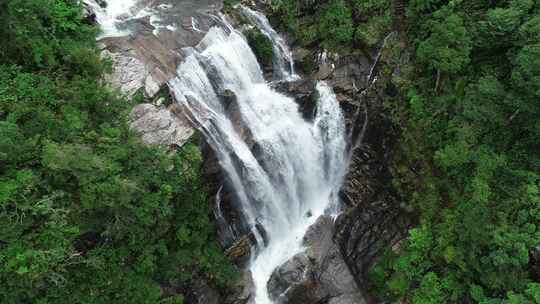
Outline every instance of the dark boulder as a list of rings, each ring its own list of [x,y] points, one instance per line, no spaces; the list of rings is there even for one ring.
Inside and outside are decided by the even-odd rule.
[[[96,3],[102,8],[106,8],[108,5],[106,1],[104,0],[96,0]]]
[[[96,25],[97,23],[97,18],[96,14],[94,10],[91,6],[86,3],[83,3],[83,8],[82,21],[87,24],[92,25]]]
[[[228,90],[224,90],[220,95],[221,101],[225,109],[227,115],[232,123],[234,128],[239,135],[242,140],[251,148],[255,145],[255,141],[252,134],[250,129],[244,119],[241,112],[237,97],[234,92]]]
[[[194,282],[189,291],[186,295],[186,304],[221,304],[219,292],[208,284],[205,280],[199,279]]]
[[[238,199],[233,190],[227,176],[220,166],[219,161],[215,153],[205,141],[201,141],[201,150],[204,158],[203,169],[203,177],[207,186],[208,192],[213,199],[209,200],[213,211],[214,222],[216,223],[216,236],[223,250],[227,250],[240,240],[251,233],[250,229],[243,219],[240,207],[238,205]]]
[[[309,304],[326,303],[359,304],[365,303],[364,298],[345,262],[337,244],[333,239],[334,231],[334,223],[331,217],[323,216],[309,229],[304,238],[304,244],[307,249],[276,269],[269,281],[268,289],[272,299],[283,304]]]
[[[530,250],[529,255],[529,270],[531,278],[536,282],[540,282],[540,246],[537,246]]]
[[[316,88],[316,81],[309,79],[304,79],[290,82],[282,82],[274,83],[273,87],[275,90],[292,98],[296,101],[299,106],[299,109],[303,117],[307,120],[313,120],[316,115],[317,104],[318,100],[318,94]]]
[[[242,276],[234,285],[228,296],[225,297],[224,304],[255,304],[252,293],[255,287],[253,282],[251,273],[247,270],[243,272]]]

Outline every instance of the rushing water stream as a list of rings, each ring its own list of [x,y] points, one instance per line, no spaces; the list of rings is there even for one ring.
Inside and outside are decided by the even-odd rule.
[[[245,219],[259,240],[250,268],[256,289],[255,304],[272,303],[267,293],[267,283],[274,269],[302,250],[302,238],[307,230],[318,218],[337,204],[337,192],[343,179],[346,168],[346,146],[344,118],[332,90],[323,82],[317,85],[319,96],[316,116],[312,123],[303,119],[294,100],[273,90],[265,80],[259,64],[243,36],[229,26],[212,28],[197,47],[190,50],[190,54],[178,69],[176,78],[169,82],[177,100],[188,108],[191,117],[216,153],[221,166],[228,176],[237,195]],[[222,96],[227,90],[234,93],[237,113],[230,114]],[[277,53],[277,64],[289,64],[290,54]],[[293,70],[278,66],[281,71],[290,71],[283,76],[291,75]],[[263,226],[264,234],[260,230],[255,226]],[[257,150],[252,146],[256,142]]]
[[[293,80],[299,77],[294,73],[294,64],[292,55],[287,44],[277,32],[273,29],[265,15],[255,11],[243,5],[236,6],[241,12],[245,16],[258,27],[261,32],[272,42],[274,55],[274,74],[276,78],[284,80]]]
[[[323,82],[317,83],[318,100],[315,118],[311,121],[304,120],[300,112],[297,103],[291,98],[277,92],[266,82],[258,62],[242,34],[236,31],[222,18],[222,26],[212,27],[197,47],[186,49],[187,57],[178,68],[176,77],[169,81],[169,85],[177,100],[186,108],[193,123],[197,126],[217,155],[221,166],[234,189],[244,219],[257,239],[258,245],[254,248],[250,267],[255,287],[255,304],[271,304],[267,289],[267,283],[275,269],[303,250],[302,240],[308,228],[323,214],[332,212],[338,204],[337,193],[343,180],[347,168],[345,124],[342,113],[332,89]],[[237,8],[272,41],[274,52],[274,70],[277,80],[288,81],[298,78],[294,72],[291,53],[285,42],[272,28],[265,16],[245,7]],[[118,29],[118,24],[127,18],[139,16],[143,6],[136,0],[109,0],[107,8],[100,8],[94,0],[86,0],[94,7],[103,30],[102,36],[121,36],[129,33]],[[232,96],[234,100],[226,99],[224,95]]]

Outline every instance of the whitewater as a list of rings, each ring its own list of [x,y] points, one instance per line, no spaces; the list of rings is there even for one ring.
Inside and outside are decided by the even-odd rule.
[[[255,286],[255,304],[273,303],[268,294],[267,283],[275,269],[303,250],[302,240],[308,228],[322,215],[336,209],[338,202],[337,194],[346,172],[346,134],[344,118],[332,89],[322,81],[317,84],[318,99],[315,118],[309,121],[303,118],[294,99],[276,92],[264,78],[259,63],[242,34],[223,20],[224,25],[211,28],[197,47],[185,50],[188,55],[177,71],[177,76],[168,83],[178,102],[186,108],[189,118],[201,132],[214,151],[236,194],[238,206],[259,243],[253,249],[253,258],[249,266]],[[282,39],[273,31],[268,30],[269,24],[258,24],[263,26],[274,44],[275,54],[274,64],[276,72],[287,82],[294,73],[291,56]],[[230,114],[230,99],[223,98],[233,92],[236,115]],[[261,20],[261,16],[244,9],[244,13],[250,14],[252,20]]]

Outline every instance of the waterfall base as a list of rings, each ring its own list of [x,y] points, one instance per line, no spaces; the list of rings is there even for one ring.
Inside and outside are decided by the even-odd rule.
[[[269,292],[275,303],[301,304],[322,302],[336,304],[361,304],[366,303],[363,296],[347,266],[336,243],[333,238],[334,234],[334,219],[328,216],[323,216],[308,230],[304,238],[305,251],[298,254],[274,271],[268,284]]]

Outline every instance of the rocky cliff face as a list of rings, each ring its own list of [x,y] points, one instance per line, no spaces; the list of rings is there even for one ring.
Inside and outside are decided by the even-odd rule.
[[[398,134],[396,134],[383,103],[386,98],[397,98],[395,88],[391,80],[391,74],[399,70],[399,63],[387,61],[385,50],[366,52],[372,54],[372,60],[362,54],[336,59],[333,65],[338,67],[327,77],[341,97],[342,107],[346,115],[351,136],[352,151],[349,172],[342,188],[341,195],[344,210],[336,220],[333,238],[338,247],[343,258],[368,303],[378,302],[369,295],[367,275],[370,268],[383,251],[394,246],[406,237],[414,217],[402,208],[399,197],[392,190],[392,177],[390,169]],[[391,39],[389,44],[382,47],[392,48],[399,44],[399,39]],[[386,73],[380,72],[384,65]],[[320,74],[320,70],[315,75]]]
[[[369,269],[386,248],[390,248],[406,237],[408,229],[412,222],[412,216],[400,207],[399,197],[392,192],[389,165],[392,158],[396,135],[393,130],[391,121],[385,118],[385,110],[381,102],[387,97],[391,83],[386,83],[382,77],[378,84],[365,91],[353,90],[351,86],[334,85],[339,94],[351,137],[357,137],[357,147],[353,149],[349,171],[341,192],[343,211],[334,223],[324,220],[326,225],[312,227],[317,233],[308,233],[306,239],[317,235],[316,241],[322,241],[326,246],[312,245],[306,240],[307,253],[294,258],[277,270],[269,286],[283,303],[341,303],[345,304],[362,303],[377,303],[369,295],[367,276]],[[313,80],[304,80],[299,82],[277,85],[277,89],[296,98],[308,120],[313,107]],[[329,265],[319,262],[330,257],[334,267],[345,267],[337,273],[325,267]],[[339,82],[351,84],[355,82],[362,85],[362,78],[340,77]],[[331,292],[334,283],[345,288],[346,292]],[[356,70],[360,68],[356,63],[351,63],[349,67],[340,67],[344,70]],[[333,283],[329,286],[319,278],[333,276]],[[326,79],[336,85],[336,76],[332,71]],[[370,69],[356,75],[367,77]],[[356,290],[357,296],[350,296],[350,290]],[[316,256],[309,255],[314,251],[318,252]],[[337,293],[349,296],[336,297]],[[354,280],[354,284],[349,281],[350,277]]]
[[[370,268],[385,249],[394,247],[407,236],[407,232],[415,218],[401,206],[400,199],[392,190],[390,168],[397,136],[383,103],[386,98],[397,98],[395,86],[391,81],[391,74],[399,71],[399,63],[406,59],[406,54],[402,54],[399,62],[390,62],[387,49],[400,46],[397,37],[390,36],[384,50],[369,50],[344,57],[314,49],[294,48],[295,58],[301,61],[307,56],[317,59],[317,69],[306,75],[302,81],[276,84],[276,89],[296,99],[306,119],[312,119],[316,97],[313,89],[315,80],[325,80],[333,86],[347,119],[347,126],[351,135],[351,158],[350,169],[341,192],[343,211],[334,222],[322,218],[305,237],[306,252],[295,257],[276,270],[269,284],[269,290],[278,303],[340,303],[344,304],[363,303],[376,303],[375,299],[369,296],[367,275]],[[337,291],[334,286],[342,286]]]
[[[177,66],[184,58],[182,49],[195,46],[199,43],[208,29],[215,21],[210,14],[217,13],[223,5],[221,0],[190,1],[186,0],[177,1],[161,0],[157,1],[143,0],[134,1],[104,0],[84,0],[84,17],[87,22],[94,23],[102,22],[103,32],[99,39],[102,57],[112,62],[112,73],[106,76],[105,81],[113,88],[128,96],[141,95],[145,103],[134,108],[132,115],[132,127],[141,133],[143,141],[149,144],[182,145],[194,132],[180,107],[172,106],[163,101],[169,98],[166,83],[175,74]],[[118,9],[115,4],[120,2],[125,12],[118,16],[109,10]],[[114,24],[117,28],[118,34],[110,29]]]
[[[392,127],[392,122],[386,118],[383,100],[393,93],[392,84],[381,75],[379,82],[368,89],[363,78],[367,78],[372,66],[366,63],[367,59],[361,58],[338,67],[327,75],[326,80],[333,83],[346,116],[349,130],[358,145],[352,151],[350,169],[340,194],[343,202],[343,211],[337,219],[321,218],[305,237],[306,252],[298,255],[277,269],[269,282],[268,288],[276,303],[302,304],[317,303],[333,303],[348,304],[377,303],[369,295],[367,275],[369,269],[386,248],[390,248],[406,237],[413,217],[401,208],[399,198],[392,192],[389,165],[392,159],[396,136]],[[251,243],[245,229],[241,228],[240,214],[235,210],[234,197],[225,184],[217,182],[213,187],[214,191],[221,190],[220,203],[223,219],[218,232],[226,241],[221,242],[242,266],[249,257]],[[317,97],[314,88],[318,73],[311,77],[294,82],[274,84],[276,90],[295,98],[306,119],[313,119]],[[219,166],[214,160],[207,163],[207,172],[213,172],[214,177],[209,180],[220,180]],[[250,294],[243,288],[243,295]],[[342,71],[357,71],[348,74]]]
[[[371,52],[372,58],[361,53],[342,57],[319,50],[296,47],[294,51],[295,58],[302,61],[307,55],[317,59],[317,69],[305,76],[304,80],[290,83],[276,83],[275,89],[296,98],[306,119],[313,118],[316,99],[314,85],[316,80],[325,80],[333,86],[347,118],[347,126],[353,139],[350,170],[340,194],[343,202],[343,212],[336,220],[324,216],[308,232],[304,239],[306,252],[298,255],[277,269],[269,282],[270,293],[278,303],[302,304],[320,303],[339,304],[374,303],[367,289],[367,271],[384,249],[397,243],[405,237],[412,218],[400,207],[399,199],[390,189],[391,176],[388,165],[392,157],[395,138],[391,122],[386,119],[382,101],[393,92],[391,83],[382,76],[376,85],[370,86],[368,79],[373,71],[373,58],[377,57],[376,51]],[[166,85],[184,56],[182,48],[196,45],[213,22],[212,18],[203,12],[220,10],[222,6],[219,0],[196,1],[142,1],[142,6],[162,14],[163,21],[157,23],[149,16],[127,22],[132,33],[121,37],[106,37],[101,39],[103,56],[112,59],[113,73],[106,81],[126,95],[142,94],[146,102],[134,108],[132,115],[132,127],[140,132],[144,141],[150,144],[181,145],[194,133],[181,108],[169,103]],[[217,229],[216,233],[225,253],[242,268],[249,262],[253,239],[242,221],[234,196],[210,148],[202,144],[205,160],[205,174],[212,197],[213,213]],[[251,303],[251,277],[246,271],[235,289],[223,296],[204,281],[198,281],[188,299],[188,303]],[[87,6],[86,19],[89,23],[97,20],[92,6]],[[234,116],[234,96],[222,96]],[[175,27],[165,26],[176,19]],[[239,119],[236,127],[243,128]]]
[[[271,296],[276,303],[299,303],[360,304],[366,303],[362,291],[357,285],[354,277],[345,261],[338,244],[334,239],[335,229],[334,220],[330,217],[326,216],[320,218],[308,231],[304,238],[304,245],[307,249],[274,271],[268,286]]]

